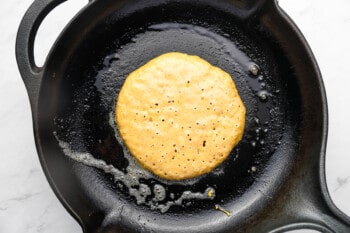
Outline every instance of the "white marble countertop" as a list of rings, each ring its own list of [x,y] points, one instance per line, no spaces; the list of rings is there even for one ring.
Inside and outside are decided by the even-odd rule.
[[[20,232],[34,233],[39,232],[53,233],[62,232],[82,232],[81,228],[65,210],[52,192],[47,182],[40,166],[35,147],[32,130],[31,114],[27,94],[16,65],[14,53],[14,46],[17,29],[21,18],[32,1],[13,0],[0,2],[0,53],[1,57],[0,70],[0,159],[0,231],[5,233]],[[350,46],[350,0],[335,0],[331,1],[321,0],[280,0],[280,6],[289,14],[299,27],[310,44],[321,70],[326,88],[329,107],[329,131],[326,164],[326,172],[329,191],[336,205],[349,216],[350,214],[350,154],[347,150],[347,146],[350,142],[350,66],[349,62]],[[71,0],[61,6],[48,17],[40,29],[35,49],[38,63],[42,64],[47,52],[59,31],[73,14],[88,1],[76,0]]]

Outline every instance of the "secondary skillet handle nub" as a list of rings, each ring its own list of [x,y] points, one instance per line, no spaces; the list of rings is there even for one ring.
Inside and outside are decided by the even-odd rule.
[[[46,16],[57,6],[67,0],[35,0],[26,12],[20,24],[17,35],[16,42],[16,57],[19,70],[28,92],[32,108],[33,113],[36,112],[37,107],[37,103],[39,91],[43,69],[43,67],[39,67],[35,64],[34,55],[34,43],[37,32],[39,27]]]

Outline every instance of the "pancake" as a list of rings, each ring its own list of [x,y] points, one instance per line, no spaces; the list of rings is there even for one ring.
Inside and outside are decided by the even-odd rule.
[[[171,52],[156,57],[130,74],[126,79],[119,94],[116,105],[116,120],[120,135],[131,154],[145,168],[163,179],[172,180],[180,180],[193,178],[208,173],[223,162],[241,139],[244,131],[246,110],[237,90],[233,80],[229,74],[199,57],[176,52]]]

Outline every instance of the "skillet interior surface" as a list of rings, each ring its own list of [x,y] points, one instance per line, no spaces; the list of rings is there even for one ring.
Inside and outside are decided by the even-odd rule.
[[[262,209],[268,206],[298,157],[298,152],[310,142],[302,140],[303,120],[309,115],[302,107],[301,86],[290,62],[268,32],[260,24],[258,17],[243,15],[249,11],[249,5],[234,4],[224,1],[149,1],[145,2],[123,1],[116,3],[112,1],[95,1],[72,22],[55,46],[48,59],[40,92],[38,119],[43,158],[60,193],[69,204],[72,212],[78,215],[88,232],[98,229],[102,231],[115,230],[120,232],[225,232],[246,225],[256,217]],[[130,161],[117,135],[118,131],[114,120],[115,102],[121,87],[128,74],[156,56],[171,51],[182,52],[199,56],[231,74],[247,110],[245,132],[242,140],[225,162],[212,172],[196,180],[180,182],[168,182],[151,175],[142,176],[131,188],[140,191],[142,186],[151,189],[150,195],[140,192],[136,195],[146,195],[144,199],[132,194],[127,184],[115,177],[111,167],[95,161],[103,161],[126,175]],[[161,209],[162,205],[178,200],[187,191],[194,193],[204,193],[209,188],[215,189],[215,199],[192,198],[179,202],[168,209]],[[155,186],[164,188],[164,200],[151,202],[156,195]],[[217,204],[232,212],[230,218],[214,208]],[[256,75],[250,70],[255,64],[260,68]],[[321,130],[314,126],[315,133]],[[92,13],[97,16],[91,21]]]

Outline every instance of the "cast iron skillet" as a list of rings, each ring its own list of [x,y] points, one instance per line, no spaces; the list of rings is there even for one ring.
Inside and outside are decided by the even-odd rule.
[[[46,15],[64,0],[36,0],[28,10],[21,23],[16,41],[16,53],[19,69],[28,91],[32,109],[36,144],[41,163],[50,184],[62,203],[81,225],[85,232],[275,232],[301,228],[310,228],[325,232],[350,232],[350,220],[334,206],[329,196],[325,181],[324,165],[327,131],[327,110],[326,97],[320,73],[314,58],[306,42],[294,24],[273,0],[225,0],[221,1],[203,0],[150,0],[146,1],[128,0],[93,0],[70,22],[52,48],[43,67],[36,67],[33,56],[33,44],[38,27]],[[189,200],[163,214],[144,205],[137,205],[134,198],[129,195],[123,184],[115,183],[111,175],[93,167],[87,166],[68,157],[58,141],[65,141],[72,152],[87,153],[123,171],[129,165],[115,136],[115,123],[110,121],[117,95],[127,74],[155,56],[170,51],[176,51],[198,55],[230,73],[234,79],[247,109],[246,127],[243,139],[217,171],[207,175],[193,185],[182,183],[168,184],[157,178],[147,179],[139,181],[151,187],[158,183],[164,185],[168,193],[179,195],[186,190],[201,192],[209,186],[216,189],[216,197],[212,200]],[[230,217],[214,208],[215,203],[232,212]],[[258,74],[253,74],[248,70],[254,62],[260,66]]]

